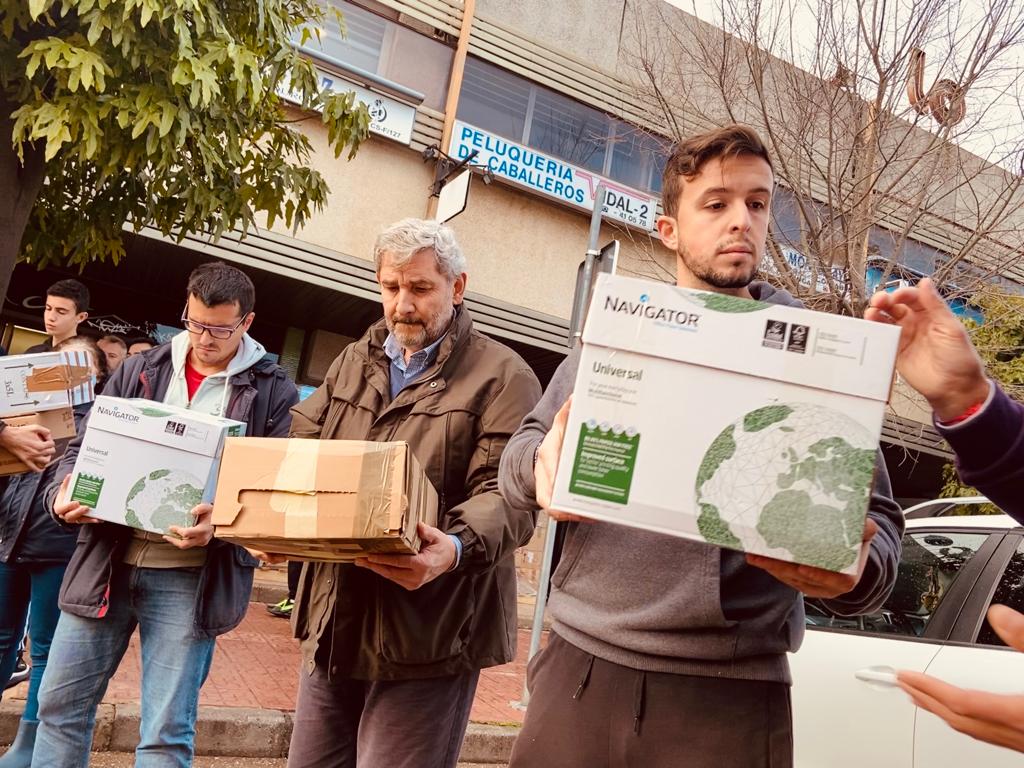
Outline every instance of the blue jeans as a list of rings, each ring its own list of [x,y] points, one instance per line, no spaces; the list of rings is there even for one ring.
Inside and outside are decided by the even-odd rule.
[[[59,618],[58,595],[66,564],[27,563],[23,564],[0,563],[0,687],[10,679],[15,667],[18,650],[24,635],[26,618],[30,619],[31,637],[30,656],[32,665],[27,699],[22,717],[27,721],[35,721],[37,717],[37,699],[39,687],[46,666],[52,638]]]
[[[39,725],[32,764],[36,768],[86,768],[88,761],[97,708],[127,648],[134,629],[139,627],[142,663],[140,742],[136,750],[136,768],[187,768],[192,764],[199,691],[209,672],[215,645],[213,638],[200,638],[193,635],[193,616],[199,582],[199,568],[166,569],[140,568],[117,564],[110,588],[108,613],[102,618],[85,618],[63,613],[50,650],[50,663],[39,693]]]

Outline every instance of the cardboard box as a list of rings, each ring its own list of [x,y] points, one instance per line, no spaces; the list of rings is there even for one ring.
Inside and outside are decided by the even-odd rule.
[[[899,340],[899,328],[852,318],[688,290],[653,282],[602,274],[598,277],[583,337],[584,345],[552,501],[553,508],[845,573],[855,571],[873,477],[875,458]]]
[[[90,353],[84,349],[61,350],[70,369],[70,381],[69,396],[73,406],[95,401],[96,396],[95,389],[95,379],[91,369]]]
[[[156,402],[100,396],[96,399],[70,481],[70,498],[91,508],[93,517],[156,533],[166,533],[171,525],[187,527],[193,524],[192,510],[198,503],[211,501],[224,437],[243,434],[246,424]]]
[[[217,537],[257,550],[290,555],[295,559],[347,562],[370,553],[415,553],[419,551],[418,521],[437,525],[437,494],[406,442],[377,443],[357,441],[254,438],[227,439],[212,513]]]
[[[55,441],[57,450],[53,461],[59,459],[70,440],[76,435],[74,414],[70,407],[65,407],[60,409],[4,418],[9,428],[22,427],[34,424],[45,427],[50,430],[51,438]],[[4,448],[0,448],[0,477],[29,471],[29,467]]]
[[[81,350],[8,356],[0,359],[0,413],[5,417],[55,410],[92,399],[92,375],[88,363],[87,353]]]

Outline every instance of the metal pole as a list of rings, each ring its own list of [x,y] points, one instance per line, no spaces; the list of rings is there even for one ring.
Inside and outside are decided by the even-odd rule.
[[[588,246],[585,257],[582,279],[576,289],[570,327],[569,345],[572,349],[579,341],[589,301],[596,258],[600,255],[598,240],[600,236],[601,218],[605,200],[606,190],[603,184],[599,184],[595,197],[595,203],[591,219]],[[528,663],[539,650],[543,626],[543,618],[547,599],[557,527],[557,521],[549,517],[539,583],[536,597],[530,645],[528,653]],[[521,698],[518,702],[510,702],[515,708],[524,709],[528,706],[530,695],[524,680],[524,686]]]
[[[528,654],[528,663],[539,650],[543,628],[543,621],[547,596],[547,587],[549,583],[557,526],[557,522],[549,516],[546,535],[538,590],[536,596],[530,643]],[[525,710],[529,704],[530,696],[525,680],[520,700],[509,702],[514,708]]]
[[[462,87],[465,64],[467,57],[470,37],[475,14],[475,0],[463,0],[463,16],[455,53],[453,59],[446,100],[444,121],[442,129],[442,136],[439,148],[444,152],[448,151],[457,111],[457,106]],[[426,218],[432,218],[436,216],[438,201],[437,197],[430,195],[427,201]]]
[[[584,262],[582,279],[577,286],[570,321],[570,332],[569,345],[570,349],[575,347],[581,337],[585,316],[588,309],[596,257],[600,255],[598,244],[600,235],[601,217],[606,196],[606,189],[603,184],[599,184],[595,196],[595,203],[591,218],[588,245]]]

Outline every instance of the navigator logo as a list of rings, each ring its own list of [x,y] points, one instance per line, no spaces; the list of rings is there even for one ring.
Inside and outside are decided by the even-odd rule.
[[[683,310],[660,307],[650,302],[650,296],[645,293],[639,296],[636,302],[619,298],[614,296],[606,296],[603,311],[649,319],[661,324],[693,331],[697,330],[701,315]]]

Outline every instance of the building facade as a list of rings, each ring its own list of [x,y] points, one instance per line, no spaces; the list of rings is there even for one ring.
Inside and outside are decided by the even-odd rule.
[[[477,164],[465,210],[451,222],[469,259],[468,304],[478,328],[518,350],[546,382],[565,354],[578,266],[584,257],[597,184],[609,189],[600,242],[620,241],[619,273],[672,281],[675,258],[651,234],[660,207],[661,175],[671,143],[663,120],[633,82],[627,31],[639,6],[620,0],[516,0],[330,0],[344,14],[347,37],[333,23],[303,49],[317,65],[324,88],[355,91],[371,110],[372,135],[353,160],[335,159],[317,119],[294,111],[315,147],[314,164],[332,188],[328,207],[301,231],[293,233],[280,226],[212,242],[195,235],[177,243],[149,230],[128,235],[128,256],[121,265],[89,264],[81,277],[94,294],[89,333],[170,334],[178,327],[188,271],[202,261],[217,257],[245,267],[257,285],[257,320],[252,330],[303,387],[316,387],[339,351],[381,315],[371,250],[377,232],[406,216],[430,217],[437,211],[432,186],[445,171],[444,156]],[[885,438],[898,494],[909,499],[930,496],[947,454],[921,406],[907,394],[887,420]],[[19,266],[4,308],[5,342],[15,350],[41,326],[41,300],[49,283],[72,273],[53,269],[39,272]],[[907,254],[919,271],[946,237],[961,237],[950,224],[945,233],[933,226]],[[679,25],[700,25],[696,19],[672,8]]]

